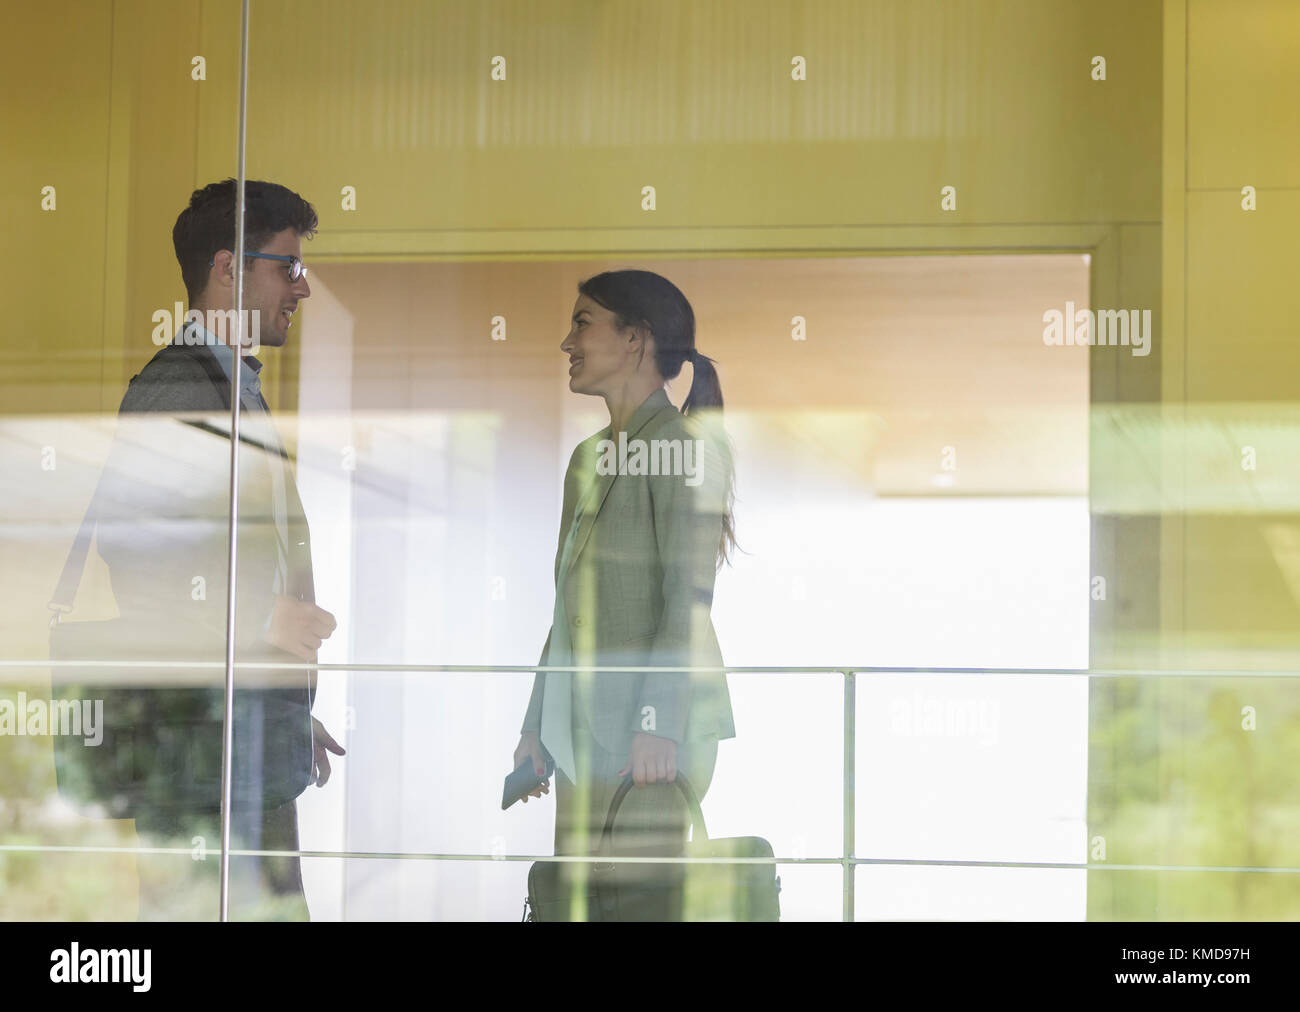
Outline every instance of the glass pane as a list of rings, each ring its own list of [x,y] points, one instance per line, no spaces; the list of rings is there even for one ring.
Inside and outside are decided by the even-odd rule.
[[[230,455],[219,385],[178,337],[191,286],[209,267],[172,227],[189,202],[195,178],[223,178],[234,170],[232,134],[203,155],[154,127],[193,122],[196,99],[206,108],[233,111],[237,92],[216,38],[232,26],[229,8],[199,16],[199,4],[55,2],[25,9],[0,66],[7,99],[3,188],[7,226],[0,250],[4,320],[0,457],[0,568],[5,573],[0,700],[0,897],[0,917],[21,919],[96,920],[217,917],[220,777],[229,531]],[[196,40],[216,72],[205,80],[202,60],[190,63]],[[64,620],[49,628],[51,598]],[[186,54],[180,62],[154,59],[159,52]]]
[[[605,916],[612,892],[596,886],[601,832],[625,766],[675,764],[702,804],[665,785],[631,788],[613,832],[619,874],[674,918],[752,917],[780,874],[782,918],[1111,918],[1284,916],[1294,905],[1292,794],[1297,598],[1289,254],[1297,213],[1284,120],[1297,79],[1285,44],[1296,26],[1277,4],[1241,27],[1211,4],[1163,22],[1155,5],[1026,5],[874,2],[575,4],[260,0],[251,6],[246,216],[234,220],[241,5],[151,0],[51,1],[13,14],[0,71],[6,87],[0,442],[0,917],[215,917],[231,505],[236,505],[233,917],[516,919],[531,885],[542,918]],[[501,808],[503,780],[543,746],[558,763],[542,796]],[[238,277],[254,346],[236,356],[225,331]],[[734,855],[775,856],[752,878],[707,869]],[[641,451],[637,426],[654,422],[672,437]],[[245,406],[233,445],[229,397]],[[71,611],[51,633],[49,599]]]

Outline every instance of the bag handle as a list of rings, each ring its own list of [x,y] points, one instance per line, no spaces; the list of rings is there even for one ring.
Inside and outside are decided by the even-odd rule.
[[[634,787],[634,778],[630,774],[624,778],[612,799],[597,851],[598,855],[612,857],[612,833],[616,815],[627,795]],[[686,802],[692,825],[697,832],[696,840],[709,840],[700,802],[696,793],[688,778],[679,770],[674,782]]]

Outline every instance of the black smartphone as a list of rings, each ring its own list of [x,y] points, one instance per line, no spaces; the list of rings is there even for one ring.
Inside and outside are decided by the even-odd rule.
[[[554,761],[547,755],[544,776],[538,778],[531,757],[527,758],[510,774],[504,780],[501,810],[505,810],[523,798],[554,773]]]

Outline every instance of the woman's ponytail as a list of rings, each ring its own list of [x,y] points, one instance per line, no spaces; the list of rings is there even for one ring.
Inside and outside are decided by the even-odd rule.
[[[693,350],[690,357],[693,367],[693,374],[691,386],[682,408],[683,415],[703,409],[722,409],[724,405],[719,378],[713,360],[697,351]]]
[[[732,450],[722,422],[723,398],[718,374],[713,360],[693,349],[689,356],[693,366],[693,376],[690,389],[682,407],[682,414],[698,418],[702,412],[715,452],[722,452],[725,483],[721,536],[716,559],[717,567],[730,560],[731,553],[736,547],[734,520],[734,470]]]

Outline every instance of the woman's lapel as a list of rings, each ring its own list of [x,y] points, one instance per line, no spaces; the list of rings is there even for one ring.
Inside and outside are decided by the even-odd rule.
[[[581,510],[581,518],[569,564],[569,571],[572,572],[611,489],[618,477],[616,465],[612,474],[597,474],[594,490],[589,488],[585,503],[581,499],[577,508]],[[651,394],[630,418],[627,430],[627,439],[629,443],[655,418],[663,411],[676,411],[664,390],[660,389]],[[595,462],[600,454],[601,440],[590,443],[590,454],[584,454],[578,463],[581,474],[590,475],[595,474]],[[607,427],[601,434],[605,440],[611,439],[611,430]]]

